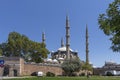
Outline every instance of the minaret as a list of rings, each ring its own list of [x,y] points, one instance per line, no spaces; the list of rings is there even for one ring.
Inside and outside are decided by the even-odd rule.
[[[66,49],[67,57],[65,58],[70,59],[70,29],[68,16],[66,16]]]
[[[61,47],[64,47],[64,42],[62,37],[61,40]]]
[[[42,32],[42,43],[46,44],[45,43],[45,34],[46,33]]]
[[[89,55],[88,44],[89,46],[88,40],[88,36],[89,38],[88,33],[88,28],[86,24],[86,64],[89,64]]]

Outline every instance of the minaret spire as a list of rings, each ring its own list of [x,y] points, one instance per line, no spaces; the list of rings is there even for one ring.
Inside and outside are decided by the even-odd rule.
[[[68,16],[66,16],[66,49],[67,57],[65,58],[69,59],[70,57],[70,29]]]
[[[42,32],[42,43],[46,44],[45,43],[45,34],[46,33]]]
[[[88,35],[88,28],[86,24],[86,64],[89,64],[89,53],[88,44],[89,46],[88,40],[89,36]]]
[[[62,37],[61,40],[61,47],[64,47],[64,42]]]

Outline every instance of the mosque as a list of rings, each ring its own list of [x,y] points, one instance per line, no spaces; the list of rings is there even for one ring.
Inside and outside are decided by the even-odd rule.
[[[63,43],[63,39],[62,38],[61,43],[62,43],[60,48],[55,52],[51,52],[51,55],[52,59],[55,59],[59,61],[64,61],[67,57],[66,51],[66,47]],[[70,47],[69,52],[70,50],[70,58],[74,58],[72,59],[78,58],[78,52],[77,51],[73,51]]]
[[[61,42],[61,46],[62,47],[58,48],[59,49],[54,52],[53,50],[51,53],[51,59],[46,60],[45,63],[47,61],[48,62],[52,62],[52,60],[54,64],[54,62],[58,63],[59,61],[60,64],[63,63],[64,60],[69,59],[73,59],[80,58],[78,56],[78,52],[71,49],[70,46],[70,30],[69,19],[67,15],[66,18],[66,28],[65,26],[66,30],[66,43],[65,45],[62,37]],[[88,29],[86,25],[86,62],[89,63],[89,58],[88,51],[89,53],[88,46]],[[45,37],[43,33],[42,41],[45,43]]]
[[[68,16],[66,16],[66,45],[64,44],[63,39],[62,37],[61,42],[61,46],[57,51],[53,52],[51,52],[51,59],[46,59],[45,58],[44,63],[34,63],[30,62],[30,64],[28,61],[28,63],[24,61],[25,60],[19,57],[6,57],[0,58],[1,59],[5,61],[4,66],[4,67],[0,69],[0,74],[3,74],[5,76],[19,76],[30,75],[35,72],[40,71],[42,71],[45,75],[47,72],[51,72],[56,74],[54,75],[62,75],[63,73],[63,71],[61,67],[61,63],[62,63],[67,59],[75,59],[79,58],[78,56],[78,52],[71,49],[70,46],[70,29]],[[86,62],[89,63],[89,59],[87,58],[89,58],[88,51],[89,53],[88,46],[88,31],[86,26]],[[42,43],[45,43],[45,35],[46,34],[42,33]]]
[[[61,64],[65,59],[70,59],[74,58],[72,59],[78,58],[78,52],[74,51],[70,48],[70,29],[68,16],[66,16],[66,45],[64,45],[63,38],[61,40],[61,47],[55,52],[51,52],[51,55],[52,59],[56,59],[56,60],[60,61]]]

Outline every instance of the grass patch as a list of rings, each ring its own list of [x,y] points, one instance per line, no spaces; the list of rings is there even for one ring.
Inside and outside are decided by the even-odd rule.
[[[120,77],[114,76],[109,77],[105,76],[92,76],[94,77],[89,77],[91,78],[87,79],[87,77],[37,77],[23,78],[10,79],[6,79],[8,80],[120,80]],[[3,80],[5,80],[4,78]]]

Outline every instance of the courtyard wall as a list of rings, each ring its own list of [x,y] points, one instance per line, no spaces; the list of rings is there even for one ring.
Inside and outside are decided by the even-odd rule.
[[[3,57],[3,59],[5,62],[4,67],[2,68],[0,68],[0,75],[1,73],[0,77],[1,76],[3,75],[6,68],[5,68],[6,66],[9,73],[6,75],[4,76],[10,76],[8,77],[15,76],[23,76],[28,75],[29,76],[34,72],[42,71],[44,74],[45,76],[47,72],[51,72],[55,74],[56,75],[62,75],[63,71],[60,65],[58,64],[43,63],[34,63],[32,62],[26,63],[23,58],[17,57]]]
[[[62,75],[63,71],[61,67],[57,65],[57,66],[49,64],[45,65],[47,64],[24,64],[24,70],[21,72],[23,72],[22,75],[30,75],[34,72],[42,71],[44,74],[45,76],[47,72],[51,72],[55,74],[56,75]]]

